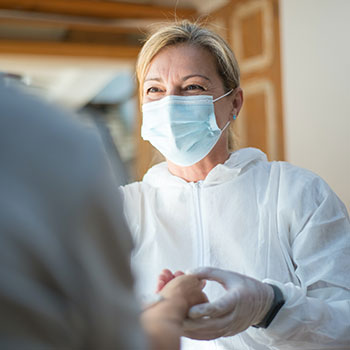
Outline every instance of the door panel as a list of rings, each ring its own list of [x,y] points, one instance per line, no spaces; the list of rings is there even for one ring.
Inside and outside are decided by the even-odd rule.
[[[282,102],[280,66],[279,23],[278,0],[233,0],[227,5],[213,14],[213,22],[227,23],[227,39],[235,54],[241,70],[241,85],[244,95],[244,102],[242,110],[235,124],[235,132],[238,136],[239,147],[257,147],[265,152],[270,160],[284,160]]]

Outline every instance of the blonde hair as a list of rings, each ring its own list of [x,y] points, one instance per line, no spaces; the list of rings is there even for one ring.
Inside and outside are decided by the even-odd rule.
[[[136,66],[136,72],[139,85],[139,93],[141,103],[143,94],[142,91],[145,78],[150,64],[153,58],[165,47],[184,43],[206,49],[212,54],[215,60],[219,76],[221,77],[224,87],[227,91],[237,88],[240,83],[240,73],[238,64],[233,52],[225,41],[219,35],[200,25],[187,21],[181,21],[162,27],[149,36],[139,54]],[[229,134],[229,149],[233,151],[234,145],[234,138],[231,131]]]

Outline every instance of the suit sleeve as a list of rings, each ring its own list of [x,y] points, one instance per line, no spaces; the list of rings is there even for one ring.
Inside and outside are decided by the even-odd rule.
[[[300,179],[300,185],[297,180],[289,183],[281,183],[279,206],[279,231],[289,232],[291,258],[295,267],[295,273],[300,283],[296,285],[289,283],[285,284],[270,280],[264,281],[277,285],[283,292],[286,302],[269,327],[265,330],[260,331],[261,337],[265,338],[265,343],[285,349],[297,348],[302,349],[348,349],[350,342],[350,277],[349,273],[350,263],[350,226],[348,214],[344,205],[324,181],[315,175],[310,173]]]

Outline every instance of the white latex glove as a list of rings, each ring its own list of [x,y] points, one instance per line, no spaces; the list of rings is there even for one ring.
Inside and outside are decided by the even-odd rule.
[[[213,268],[198,268],[189,272],[201,279],[216,281],[223,285],[227,292],[224,296],[212,302],[196,305],[191,308],[188,315],[190,319],[187,319],[184,323],[184,335],[189,338],[205,340],[214,339],[221,337],[232,336],[245,330],[250,326],[258,324],[262,320],[269,310],[272,304],[274,297],[274,292],[271,286],[249,277],[234,272]]]

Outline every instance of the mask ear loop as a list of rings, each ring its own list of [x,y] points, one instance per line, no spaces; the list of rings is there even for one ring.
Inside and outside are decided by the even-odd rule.
[[[230,119],[225,125],[223,128],[222,130],[221,128],[221,134],[222,134],[231,122]]]
[[[232,89],[223,95],[219,97],[214,100],[213,99],[213,103],[223,98],[232,93],[233,89]]]
[[[223,128],[222,130],[221,128],[221,133],[225,132],[224,131],[228,126],[231,122],[230,119]],[[237,117],[235,114],[233,117],[233,120],[236,120],[237,118]]]
[[[223,95],[219,97],[214,100],[213,99],[213,103],[223,98],[232,93],[233,89],[232,89]],[[222,130],[221,128],[221,133],[225,132],[224,131],[228,126],[231,122],[230,119],[223,128]],[[233,120],[237,120],[235,119],[237,118],[235,114],[233,117]]]

